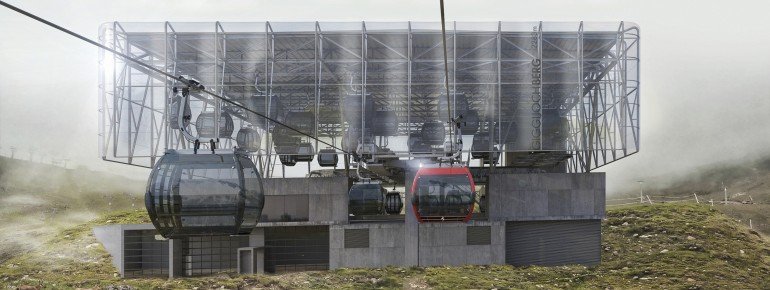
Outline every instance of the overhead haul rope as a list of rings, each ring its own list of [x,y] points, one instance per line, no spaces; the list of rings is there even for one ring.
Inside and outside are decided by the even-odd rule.
[[[51,27],[112,53],[124,59],[135,63],[157,73],[180,82],[189,86],[194,86],[197,84],[181,76],[175,76],[144,63],[129,56],[106,46],[81,35],[26,11],[0,0],[0,5],[10,9],[44,24]],[[282,126],[302,135],[308,137],[337,150],[341,151],[346,154],[351,153],[309,134],[305,133],[286,124],[250,109],[244,106],[226,98],[208,90],[204,89],[200,91],[205,93],[232,105]]]
[[[453,137],[453,132],[456,128],[455,120],[454,120],[451,109],[452,103],[450,98],[449,81],[448,59],[447,52],[446,33],[445,26],[444,1],[440,0],[441,29],[442,33],[442,41],[444,53],[445,86],[447,103],[447,114],[450,125],[449,135],[450,143],[450,152],[452,152],[453,156],[450,161],[450,164],[454,162],[454,145],[455,141]]]

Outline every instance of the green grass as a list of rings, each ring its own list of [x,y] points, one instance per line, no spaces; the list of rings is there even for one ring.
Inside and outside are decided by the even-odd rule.
[[[191,288],[258,288],[291,289],[299,288],[368,289],[426,288],[445,289],[491,288],[506,289],[599,288],[736,289],[770,289],[770,246],[758,234],[708,206],[689,204],[659,204],[655,205],[639,205],[607,210],[607,219],[603,222],[602,263],[597,267],[572,266],[550,267],[514,267],[505,265],[483,266],[407,268],[391,267],[375,269],[344,269],[271,275],[245,275],[223,274],[202,278],[187,278],[170,280],[163,278],[141,279],[120,279],[105,250],[96,241],[91,232],[92,226],[115,223],[147,223],[146,214],[140,210],[114,213],[60,232],[48,241],[44,249],[18,255],[0,264],[0,286],[14,288],[22,285],[37,286],[54,289],[129,286],[140,289]]]

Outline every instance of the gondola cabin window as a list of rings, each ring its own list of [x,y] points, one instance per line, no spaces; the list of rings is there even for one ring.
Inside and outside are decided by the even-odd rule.
[[[413,194],[413,207],[416,216],[419,222],[436,221],[468,221],[472,214],[474,205],[475,191],[475,186],[473,183],[472,177],[466,168],[453,168],[430,168],[420,169],[417,174],[412,188]]]

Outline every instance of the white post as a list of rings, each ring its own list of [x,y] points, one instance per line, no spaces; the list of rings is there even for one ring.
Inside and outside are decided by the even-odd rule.
[[[750,229],[753,229],[753,226],[752,221],[753,220],[749,219],[749,225]]]
[[[724,204],[727,204],[727,189],[724,185],[724,183],[722,183],[724,190]]]
[[[699,205],[699,200],[697,195],[695,192],[694,195],[696,200],[696,204],[697,202]]]
[[[711,199],[709,200],[712,207],[714,206],[714,202],[713,199]]]
[[[651,204],[652,206],[653,203],[650,198],[649,195],[646,195],[647,199],[650,205]]]
[[[643,185],[644,181],[642,180],[638,180],[640,181],[636,181],[639,183],[640,187],[640,203],[644,203]]]

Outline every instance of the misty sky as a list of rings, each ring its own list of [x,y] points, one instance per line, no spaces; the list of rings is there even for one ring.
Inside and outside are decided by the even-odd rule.
[[[448,21],[627,21],[637,23],[641,28],[641,152],[602,168],[608,176],[609,193],[636,185],[633,180],[681,173],[703,164],[761,156],[770,153],[770,44],[769,1],[589,0],[491,1],[446,1],[446,13]],[[97,49],[81,41],[42,25],[5,8],[0,9],[0,154],[10,155],[9,146],[18,147],[17,156],[28,158],[28,148],[34,148],[37,158],[67,157],[76,165],[143,178],[149,171],[103,162],[97,154]],[[51,1],[3,0],[93,39],[97,39],[99,24],[112,21],[182,22],[199,21],[439,21],[438,1],[290,1],[105,1],[101,0]]]

